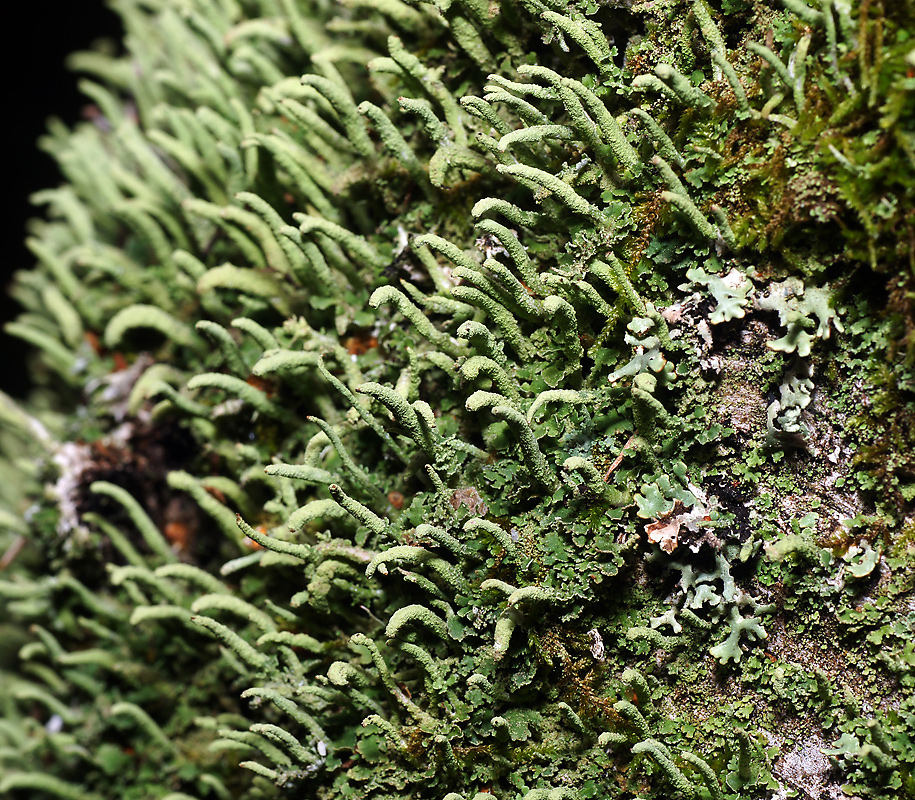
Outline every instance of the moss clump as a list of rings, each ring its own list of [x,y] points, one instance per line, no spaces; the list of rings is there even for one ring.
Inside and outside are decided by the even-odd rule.
[[[13,797],[186,798],[312,796],[324,798],[765,798],[783,795],[913,797],[913,524],[915,428],[913,69],[908,6],[657,2],[652,4],[348,2],[338,7],[287,0],[118,2],[127,29],[126,56],[75,56],[96,115],[73,132],[56,123],[43,145],[59,160],[66,182],[36,198],[47,208],[29,240],[39,263],[14,286],[25,312],[8,330],[34,346],[35,394],[22,406],[2,397],[2,603],[0,793]]]

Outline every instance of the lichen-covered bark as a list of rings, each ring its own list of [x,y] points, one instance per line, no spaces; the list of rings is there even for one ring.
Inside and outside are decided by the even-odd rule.
[[[0,681],[0,794],[14,798],[428,798],[915,798],[915,515],[915,9],[904,3],[604,2],[354,0],[337,5],[293,0],[116,0],[127,30],[125,55],[79,54],[92,120],[71,131],[56,123],[43,145],[59,160],[65,183],[38,196],[47,212],[30,239],[37,263],[14,287],[26,311],[8,330],[33,345],[36,392],[24,405],[0,397]]]

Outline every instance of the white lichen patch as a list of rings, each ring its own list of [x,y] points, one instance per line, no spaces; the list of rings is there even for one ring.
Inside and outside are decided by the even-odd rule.
[[[828,757],[821,751],[829,746],[819,735],[814,733],[784,752],[776,761],[772,773],[781,785],[773,798],[803,798],[803,800],[862,800],[854,796],[845,794],[841,788],[842,779],[837,770],[834,769]],[[770,741],[776,745],[778,737],[770,734]]]

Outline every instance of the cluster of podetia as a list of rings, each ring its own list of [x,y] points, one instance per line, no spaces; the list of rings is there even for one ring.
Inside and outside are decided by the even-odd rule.
[[[34,198],[48,209],[29,241],[39,266],[18,276],[15,293],[27,311],[6,330],[34,346],[36,389],[26,403],[0,397],[4,461],[0,513],[0,794],[13,798],[404,798],[434,800],[628,798],[915,797],[915,516],[915,56],[911,12],[876,4],[675,0],[639,4],[556,0],[342,0],[114,0],[126,28],[126,55],[79,54],[90,121],[71,131],[56,123],[43,144],[58,160],[67,182]]]

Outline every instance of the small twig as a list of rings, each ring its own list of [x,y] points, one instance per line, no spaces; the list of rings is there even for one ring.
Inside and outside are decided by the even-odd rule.
[[[616,458],[612,463],[605,474],[604,478],[604,482],[608,482],[611,474],[621,463],[624,457],[625,451],[633,442],[636,437],[636,434],[632,434],[627,441]]]
[[[367,606],[360,604],[359,608],[364,611],[367,615],[380,624],[384,625],[385,623],[380,619],[372,613],[372,612]]]
[[[0,559],[0,571],[6,569],[16,558],[26,543],[26,537],[20,534],[15,537]]]

